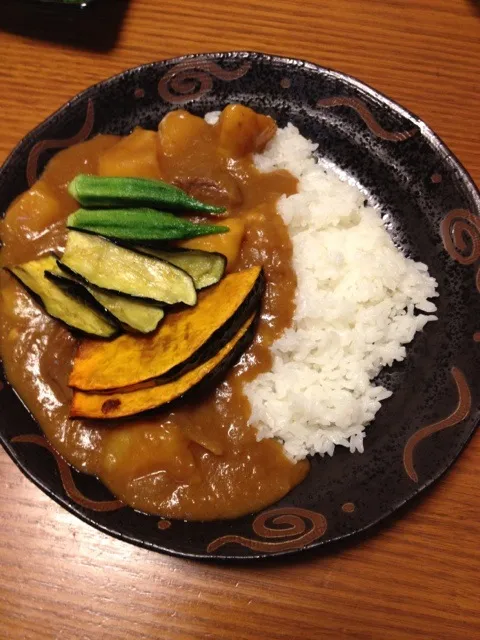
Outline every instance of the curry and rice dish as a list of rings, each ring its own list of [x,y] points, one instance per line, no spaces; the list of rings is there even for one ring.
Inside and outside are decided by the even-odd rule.
[[[190,520],[231,518],[259,510],[282,498],[308,475],[310,454],[333,454],[336,445],[362,452],[365,428],[391,392],[371,382],[382,367],[406,357],[405,347],[433,316],[436,284],[424,265],[407,259],[393,244],[377,210],[363,205],[364,194],[323,167],[314,157],[316,147],[291,125],[279,130],[272,119],[241,105],[229,105],[222,113],[210,113],[203,119],[180,109],[165,115],[156,132],[137,128],[126,137],[101,135],[56,154],[34,186],[12,203],[1,224],[1,267],[0,352],[8,379],[41,426],[50,443],[75,468],[98,477],[122,501],[143,512]]]

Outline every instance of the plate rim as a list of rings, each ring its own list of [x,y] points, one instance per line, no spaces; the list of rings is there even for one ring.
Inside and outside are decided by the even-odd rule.
[[[162,69],[197,59],[256,59],[286,67],[290,69],[294,66],[308,69],[323,76],[334,78],[356,89],[412,123],[419,129],[419,133],[449,166],[466,189],[475,215],[480,215],[480,191],[468,171],[457,157],[424,120],[370,85],[351,75],[299,58],[275,55],[252,50],[232,50],[219,52],[194,53],[146,63],[129,68],[87,87],[73,96],[29,131],[13,148],[0,166],[0,175],[19,153],[23,153],[51,122],[66,110],[107,87],[135,74],[158,68]],[[239,556],[233,552],[222,554],[187,552],[163,546],[161,542],[153,543],[111,528],[95,520],[79,505],[72,504],[66,495],[59,495],[21,462],[19,452],[1,435],[0,439],[4,449],[23,474],[51,499],[84,522],[115,538],[142,548],[186,559],[207,561],[216,563],[235,562],[247,562],[251,560],[274,560],[348,541],[353,537],[374,528],[380,523],[393,517],[397,511],[416,498],[448,472],[466,447],[480,424],[480,420],[473,424],[456,448],[449,461],[427,479],[410,491],[408,496],[392,503],[388,510],[366,524],[351,531],[326,539],[321,538],[303,547],[269,553],[257,552]],[[32,417],[31,413],[14,388],[7,380],[9,386]],[[235,522],[234,518],[226,522]],[[251,515],[260,514],[262,510]]]
[[[403,117],[411,121],[436,150],[441,152],[444,160],[451,161],[451,165],[455,168],[465,181],[465,185],[480,216],[480,191],[469,172],[455,154],[423,119],[382,92],[354,76],[299,58],[275,55],[253,50],[231,50],[220,52],[193,53],[166,59],[154,61],[131,67],[97,82],[83,89],[72,97],[41,121],[22,138],[14,147],[0,166],[0,173],[19,150],[28,143],[53,119],[68,107],[75,105],[100,88],[120,80],[125,76],[164,65],[174,65],[201,58],[219,58],[248,59],[253,56],[257,58],[290,66],[295,64],[340,80],[352,85],[369,96],[378,100]]]

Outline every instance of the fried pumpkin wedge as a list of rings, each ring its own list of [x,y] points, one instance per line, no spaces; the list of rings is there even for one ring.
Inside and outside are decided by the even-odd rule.
[[[112,293],[138,299],[155,304],[165,304],[170,305],[182,303],[192,306],[196,304],[197,296],[193,280],[186,272],[172,264],[118,245],[99,236],[71,230],[68,234],[65,250],[59,266],[67,272],[86,283],[106,290]]]
[[[112,318],[115,323],[119,324],[127,331],[147,334],[155,330],[165,315],[164,309],[134,299],[121,296],[88,285],[77,279],[72,275],[64,271],[56,264],[52,271],[45,271],[45,276],[66,291],[79,298],[88,301],[93,298],[96,304],[100,306],[107,316]]]
[[[175,380],[164,384],[158,384],[134,391],[123,393],[104,394],[75,391],[73,396],[70,415],[73,418],[115,419],[134,415],[166,405],[190,393],[197,391],[211,384],[225,373],[235,363],[251,342],[255,334],[256,322],[258,315],[258,310],[244,323],[231,340],[224,345],[214,356]]]
[[[69,381],[70,386],[87,391],[105,391],[125,388],[155,378],[161,378],[165,381],[174,379],[214,356],[233,336],[257,307],[263,295],[265,282],[262,268],[257,266],[228,275],[215,286],[202,293],[196,307],[168,314],[160,328],[149,336],[137,336],[125,335],[110,343],[98,344],[92,341],[83,341],[78,349]]]
[[[41,305],[49,315],[61,321],[71,329],[81,332],[87,335],[102,338],[110,338],[118,334],[120,327],[115,321],[102,312],[100,305],[96,305],[94,299],[90,297],[81,299],[69,293],[45,277],[45,272],[50,270],[56,266],[57,258],[53,253],[43,257],[8,269],[25,288]]]

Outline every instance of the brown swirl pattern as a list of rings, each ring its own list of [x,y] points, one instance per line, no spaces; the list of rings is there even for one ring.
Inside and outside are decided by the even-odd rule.
[[[417,127],[410,130],[399,132],[389,132],[380,125],[364,102],[357,98],[353,97],[345,97],[339,96],[319,99],[315,105],[319,108],[329,108],[343,106],[349,107],[358,113],[370,131],[376,136],[388,141],[395,142],[401,142],[413,137],[418,131]]]
[[[75,485],[70,467],[67,462],[63,459],[47,440],[44,436],[32,434],[30,435],[22,435],[11,438],[11,442],[18,443],[32,443],[44,448],[50,452],[54,457],[58,466],[63,486],[66,493],[70,499],[85,508],[100,512],[104,512],[117,510],[126,506],[121,500],[98,501],[92,500],[83,495]]]
[[[412,435],[408,440],[405,446],[403,455],[404,467],[407,474],[413,482],[418,482],[418,475],[415,470],[413,460],[414,451],[416,447],[421,441],[435,433],[451,427],[455,426],[467,418],[470,413],[472,401],[470,389],[463,372],[458,367],[452,367],[451,372],[456,385],[458,396],[458,402],[454,411],[444,419],[422,428]]]
[[[463,265],[470,265],[480,259],[480,218],[469,211],[465,209],[454,209],[449,212],[442,221],[440,227],[440,232],[445,249],[454,260]],[[480,265],[476,271],[475,281],[477,290],[480,294]],[[475,342],[480,342],[480,332],[476,332],[473,337]]]
[[[476,277],[476,285],[478,293],[480,293],[480,265],[477,270]],[[480,331],[474,334],[473,338],[475,342],[480,342]]]
[[[252,63],[246,59],[237,69],[229,70],[223,69],[218,63],[211,60],[194,59],[182,62],[171,68],[160,80],[158,84],[158,92],[161,98],[168,103],[179,104],[196,99],[209,92],[213,87],[213,77],[228,82],[239,79],[246,75],[251,67]]]
[[[477,270],[476,279],[476,284],[477,290],[480,294],[480,266]],[[480,342],[480,331],[474,334],[473,338],[475,342]]]
[[[67,139],[56,140],[52,139],[39,141],[32,148],[28,156],[26,172],[27,181],[30,188],[38,177],[38,163],[40,155],[47,150],[54,149],[63,149],[84,141],[88,138],[92,131],[94,122],[94,107],[93,100],[88,99],[85,121],[78,133],[72,137]]]
[[[323,536],[327,529],[327,520],[322,514],[301,508],[289,507],[287,508],[277,508],[264,512],[257,516],[252,525],[253,530],[256,535],[265,540],[257,540],[235,535],[228,535],[217,538],[207,546],[207,552],[212,553],[227,544],[239,544],[256,552],[272,553],[302,548]],[[277,542],[267,540],[277,538],[285,539]],[[270,519],[274,527],[267,525]],[[307,528],[306,521],[311,525]]]
[[[470,265],[480,258],[480,218],[469,211],[465,209],[454,209],[447,214],[443,219],[440,226],[440,232],[445,249],[454,260],[463,265]],[[478,273],[477,275],[477,286],[480,290]],[[466,238],[470,239],[467,244]]]

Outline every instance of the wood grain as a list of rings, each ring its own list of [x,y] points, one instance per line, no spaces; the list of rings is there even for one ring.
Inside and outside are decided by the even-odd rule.
[[[162,556],[121,543],[92,529],[61,509],[26,480],[4,453],[0,453],[0,638],[6,639],[124,640],[128,638],[174,640],[207,639],[307,640],[316,638],[472,640],[480,636],[479,597],[480,537],[478,474],[480,439],[476,436],[451,472],[419,502],[373,535],[325,554],[313,554],[284,561],[242,566],[207,565]],[[103,14],[95,26],[65,18],[26,19],[17,2],[2,2],[0,17],[0,116],[0,162],[24,134],[78,91],[103,78],[140,63],[193,52],[240,49],[257,50],[303,58],[349,73],[371,84],[426,120],[454,151],[478,183],[480,179],[478,63],[480,59],[480,10],[477,2],[464,0],[322,0],[283,0],[205,1],[191,0],[101,0]],[[108,33],[108,25],[117,21],[118,34]],[[107,11],[117,9],[117,16],[109,21]]]

